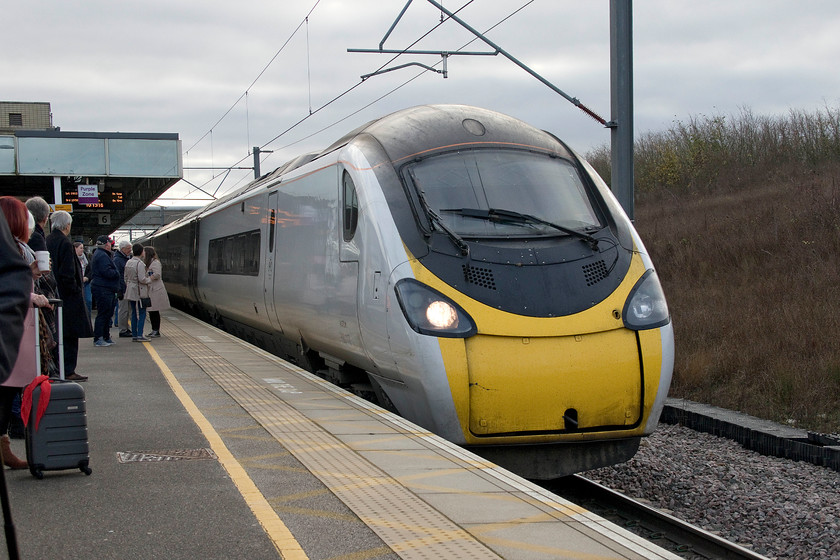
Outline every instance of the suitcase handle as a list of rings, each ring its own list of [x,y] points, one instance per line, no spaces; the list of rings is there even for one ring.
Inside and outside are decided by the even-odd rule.
[[[64,355],[63,348],[63,338],[62,334],[63,326],[63,300],[58,298],[49,298],[48,302],[54,306],[57,312],[58,344],[59,372],[59,379],[64,381],[65,375]]]

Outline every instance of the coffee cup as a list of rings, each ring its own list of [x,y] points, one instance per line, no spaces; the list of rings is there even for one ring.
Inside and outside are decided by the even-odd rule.
[[[47,251],[36,251],[35,254],[38,264],[39,271],[46,272],[50,270],[50,253]]]

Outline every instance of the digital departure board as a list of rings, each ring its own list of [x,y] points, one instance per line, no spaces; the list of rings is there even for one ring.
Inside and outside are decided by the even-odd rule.
[[[95,209],[99,208],[104,209],[122,206],[123,202],[123,194],[122,190],[108,190],[98,194],[98,202],[91,202],[79,201],[79,192],[75,189],[64,189],[63,196],[63,202],[67,204],[73,204],[76,208],[91,209]]]

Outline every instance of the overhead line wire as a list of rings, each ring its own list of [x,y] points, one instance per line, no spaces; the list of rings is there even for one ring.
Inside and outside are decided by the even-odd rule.
[[[307,14],[307,15],[295,29],[283,44],[263,68],[246,89],[226,112],[216,121],[214,125],[195,142],[186,152],[190,151],[212,132],[213,129],[218,126],[239,103],[247,95],[250,90],[264,74],[279,55],[299,31],[304,24],[308,22],[308,19],[322,0],[316,0],[314,4]]]
[[[264,147],[275,141],[299,125],[313,115],[327,107],[342,97],[348,94],[358,87],[363,84],[366,80],[360,80],[360,81],[315,110],[310,110],[310,115],[306,116],[261,146]],[[391,63],[404,53],[445,23],[446,19],[436,25],[413,42],[400,53],[394,55],[393,57],[378,68],[377,72]],[[475,0],[470,0],[455,12],[456,14],[471,4]],[[402,85],[405,85],[417,77],[407,81]]]
[[[278,149],[285,149],[320,133],[350,118],[396,92],[429,71],[423,70],[416,75],[365,105],[334,122],[310,134],[283,146]],[[270,140],[261,145],[260,148],[264,148],[288,133],[319,112],[362,85],[367,80],[361,80],[313,111],[310,100],[309,113]],[[417,39],[399,53],[395,55],[377,69],[377,71],[381,70],[398,58],[407,51],[450,19],[448,16]],[[256,79],[251,83],[250,89],[297,32],[304,23],[308,23],[308,18],[321,0],[317,0],[310,12],[278,51]],[[536,0],[528,0],[527,2],[486,30],[485,34],[491,31],[533,3]],[[479,39],[475,37],[456,50],[462,50]],[[457,14],[475,1],[470,0],[453,13]],[[245,156],[230,166],[232,168],[246,160],[249,156]],[[204,186],[216,178],[214,177],[201,184]],[[233,184],[234,186],[241,184],[243,178]],[[189,191],[188,195],[195,191]],[[435,66],[442,63],[438,62]]]
[[[270,140],[261,145],[260,148],[264,148],[300,125],[314,115],[327,107],[363,84],[365,80],[360,81],[344,91],[326,103],[312,111],[310,100],[309,114],[299,120]],[[418,74],[392,90],[354,112],[331,124],[301,139],[289,144],[289,146],[293,145],[323,131],[351,117],[403,87],[423,74],[425,71]],[[377,69],[377,71],[382,69],[400,56],[445,23],[449,19],[448,16],[417,39],[407,47],[402,52],[395,55]],[[470,0],[454,13],[458,13],[471,4],[475,0]],[[245,156],[230,166],[233,167],[243,162],[249,156]],[[202,186],[215,179],[215,176],[205,182]],[[292,35],[293,36],[300,28],[300,24]],[[241,179],[234,184],[235,185],[239,184]]]
[[[325,127],[313,133],[280,148],[284,149],[311,137],[344,121],[385,98],[425,74],[429,70],[422,70],[418,74],[367,104]],[[450,18],[447,17],[407,47],[400,53],[395,55],[387,62],[379,67],[377,71],[381,70],[434,31]],[[486,33],[491,31],[533,3],[536,0],[528,0],[527,2],[485,31]],[[310,107],[310,113],[313,114],[331,104],[363,83],[364,79],[313,112]],[[305,121],[309,117],[305,117],[261,146],[265,147],[281,137]],[[456,50],[462,50],[479,39],[475,37]],[[471,4],[475,0],[470,0],[454,13],[458,13]],[[435,66],[441,64],[438,62]]]

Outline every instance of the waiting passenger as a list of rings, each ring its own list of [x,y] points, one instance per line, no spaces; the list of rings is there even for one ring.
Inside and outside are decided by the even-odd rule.
[[[92,332],[89,315],[84,301],[81,266],[72,244],[68,237],[72,226],[72,217],[67,211],[57,211],[52,216],[52,231],[46,239],[46,244],[52,260],[52,269],[57,283],[58,293],[63,302],[63,319],[62,326],[65,372],[65,379],[76,381],[86,381],[87,377],[76,373],[79,338],[91,338]]]
[[[131,322],[133,341],[138,342],[148,342],[151,340],[143,335],[147,308],[141,304],[142,298],[148,298],[151,280],[146,271],[146,267],[143,258],[144,249],[141,244],[137,243],[132,246],[133,258],[125,264],[124,275],[126,286],[124,301],[128,301],[131,307]]]
[[[150,292],[151,302],[151,306],[148,310],[152,329],[147,337],[161,337],[159,332],[161,320],[160,312],[170,308],[170,302],[168,296],[162,277],[162,266],[153,247],[149,246],[144,248],[146,268],[151,280]]]
[[[30,284],[32,276],[31,269],[26,263],[18,251],[18,247],[12,235],[4,214],[0,211],[0,280],[0,333],[0,382],[7,379],[17,359],[19,345],[23,331],[23,322],[30,305]]]
[[[90,268],[90,261],[87,257],[83,243],[77,240],[74,244],[74,248],[79,259],[83,273],[84,294],[85,302],[87,306],[89,314],[92,313],[92,299],[90,283],[90,277],[91,273]]]
[[[36,223],[35,228],[28,242],[28,244],[33,251],[47,250],[46,241],[46,234],[44,228],[50,215],[51,210],[49,204],[41,197],[36,196],[28,199],[25,204],[27,208],[32,215]]]
[[[96,302],[97,314],[94,326],[94,343],[96,347],[105,347],[115,344],[110,335],[110,327],[114,311],[116,296],[120,286],[120,276],[113,261],[112,248],[112,240],[108,237],[103,235],[98,237],[91,261],[91,290],[93,298]]]
[[[34,251],[47,251],[46,235],[44,230],[50,215],[51,209],[48,203],[40,196],[28,198],[25,203],[35,222],[35,227],[29,238],[28,245]],[[35,292],[43,295],[49,299],[56,299],[60,298],[56,279],[52,269],[48,272],[44,273],[35,281]],[[53,339],[57,340],[58,336],[56,314],[53,309],[42,308],[42,315]],[[57,346],[52,351],[53,355],[50,361],[53,365],[58,364],[59,360]],[[50,375],[57,376],[59,367],[55,366]],[[88,317],[90,314],[90,307],[88,307]]]
[[[12,454],[8,432],[11,423],[13,401],[20,393],[22,388],[26,386],[40,374],[36,366],[37,358],[35,343],[37,335],[35,324],[35,315],[38,311],[29,306],[23,326],[23,334],[18,347],[17,358],[9,376],[0,384],[0,448],[3,464],[13,469],[23,469],[28,467],[28,463]],[[34,284],[34,277],[41,274],[33,252],[27,244],[30,236],[29,220],[31,216],[24,203],[13,197],[5,196],[0,198],[0,208],[12,234],[17,242],[19,254],[30,267],[31,273],[29,280],[30,303],[38,307],[50,307],[49,302],[46,297],[32,291]],[[32,219],[32,229],[34,230],[34,219]]]
[[[124,299],[126,288],[124,273],[125,266],[132,257],[132,244],[128,241],[124,239],[118,243],[118,250],[114,255],[114,263],[120,275],[120,289],[117,294],[117,303],[116,322],[115,326],[119,327],[119,337],[132,337],[129,321],[131,310],[130,304]]]

